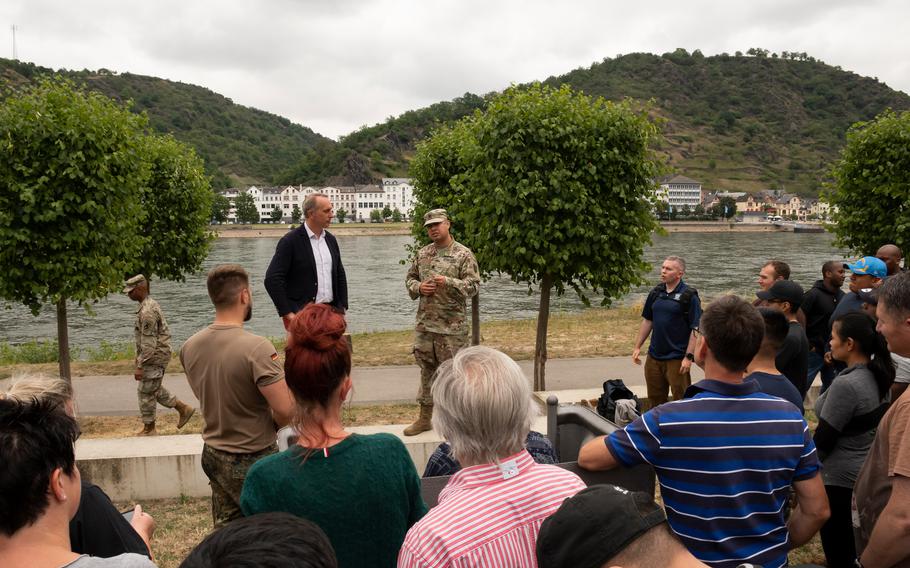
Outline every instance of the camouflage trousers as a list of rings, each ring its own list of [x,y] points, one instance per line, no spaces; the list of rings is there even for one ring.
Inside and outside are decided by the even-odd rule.
[[[155,422],[156,418],[156,402],[167,408],[174,408],[178,399],[161,385],[164,373],[164,368],[154,367],[143,367],[143,380],[138,381],[137,390],[140,411],[143,423],[148,424]]]
[[[240,500],[241,492],[248,470],[259,459],[278,452],[278,448],[276,444],[254,453],[232,453],[218,450],[205,443],[201,459],[202,469],[208,478],[212,491],[212,512],[214,525],[216,529],[243,516],[240,507]]]
[[[415,340],[413,348],[414,357],[421,370],[421,380],[417,400],[420,405],[433,405],[431,389],[437,368],[443,362],[451,358],[461,349],[469,345],[468,334],[451,335],[417,331],[415,335]]]

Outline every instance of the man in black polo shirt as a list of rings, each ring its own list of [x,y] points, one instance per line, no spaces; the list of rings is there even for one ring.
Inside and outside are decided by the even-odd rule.
[[[808,369],[806,381],[807,387],[811,385],[816,375],[820,372],[822,381],[822,391],[826,390],[835,377],[834,366],[825,364],[824,355],[830,335],[829,321],[844,293],[841,288],[844,282],[845,270],[842,263],[833,260],[825,263],[822,268],[823,279],[816,281],[811,289],[804,294],[800,310],[804,315],[806,323],[806,333],[810,346]]]
[[[640,366],[640,349],[650,334],[651,340],[644,369],[648,396],[654,407],[668,401],[668,390],[672,390],[674,400],[680,400],[691,383],[689,371],[693,358],[695,339],[693,330],[697,328],[701,313],[700,301],[696,290],[686,285],[682,280],[685,270],[685,262],[681,257],[671,256],[665,259],[661,268],[661,284],[655,287],[648,296],[642,312],[642,322],[632,355],[633,362]]]
[[[808,389],[806,381],[808,370],[809,342],[805,332],[797,319],[796,314],[800,307],[804,294],[802,287],[798,283],[788,280],[782,280],[774,283],[767,291],[761,291],[757,293],[758,297],[766,302],[768,306],[783,312],[789,323],[789,330],[783,344],[777,354],[775,361],[776,368],[794,384],[803,400]]]

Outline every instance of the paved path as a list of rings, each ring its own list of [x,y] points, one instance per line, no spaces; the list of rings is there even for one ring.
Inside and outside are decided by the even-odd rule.
[[[548,360],[546,377],[548,390],[558,390],[598,388],[605,379],[621,378],[629,385],[644,385],[642,367],[634,365],[629,357],[608,357],[602,358],[554,359]],[[374,367],[355,368],[352,373],[354,383],[353,404],[358,405],[410,402],[415,401],[419,380],[419,369],[416,365],[406,366]],[[139,415],[135,381],[131,375],[76,377],[74,381],[78,413],[85,415]],[[181,399],[196,406],[198,402],[193,395],[183,374],[167,374],[164,380],[164,385]],[[533,361],[519,361],[520,365],[529,378],[533,376]],[[703,375],[700,369],[693,367],[693,381],[701,379]],[[9,380],[0,380],[0,388],[6,389]]]

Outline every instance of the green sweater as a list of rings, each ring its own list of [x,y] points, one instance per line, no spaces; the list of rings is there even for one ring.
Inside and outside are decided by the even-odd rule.
[[[396,567],[398,552],[409,528],[426,514],[428,509],[420,494],[420,479],[403,443],[395,436],[388,434],[362,435],[354,434],[329,449],[327,458],[320,448],[303,460],[306,450],[296,446],[257,461],[249,470],[241,493],[241,508],[245,516],[266,512],[283,511],[308,519],[318,525],[327,535],[335,550],[340,568],[373,567]]]

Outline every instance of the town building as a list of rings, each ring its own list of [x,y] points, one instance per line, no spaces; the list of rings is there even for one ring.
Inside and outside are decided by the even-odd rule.
[[[702,204],[702,183],[682,175],[676,175],[666,176],[658,180],[659,187],[657,191],[657,195],[658,199],[666,203],[675,209],[685,206],[692,208]]]

